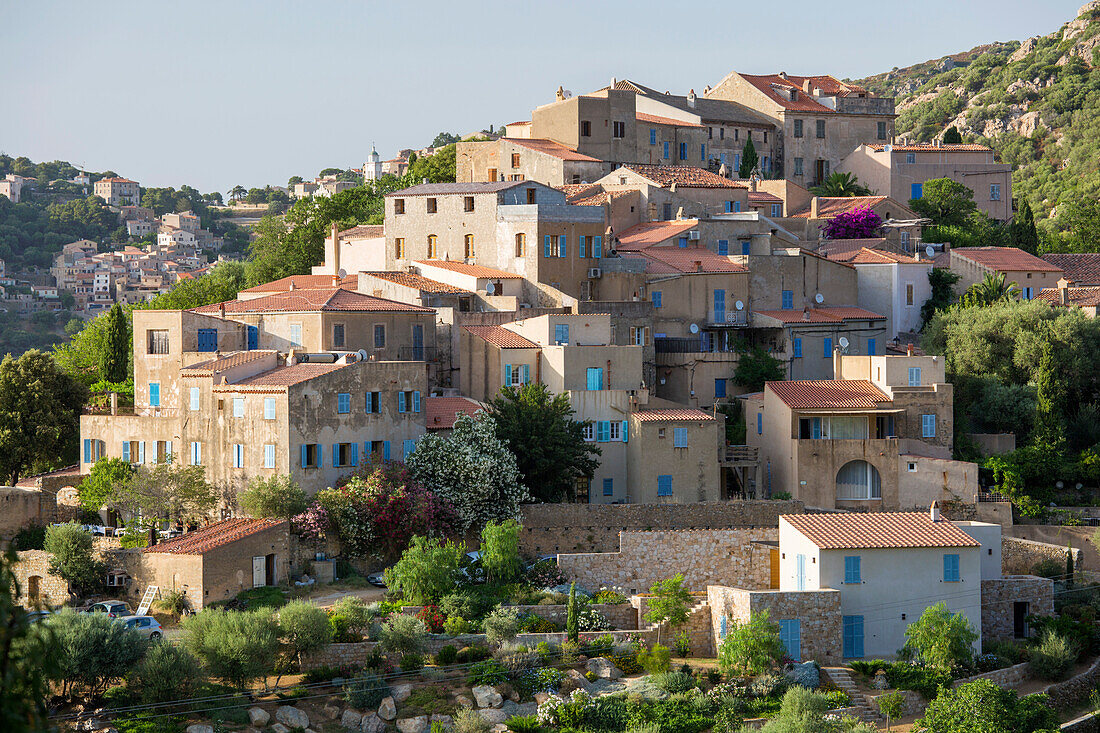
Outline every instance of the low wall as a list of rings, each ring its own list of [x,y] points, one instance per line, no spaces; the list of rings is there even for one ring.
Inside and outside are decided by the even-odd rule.
[[[1053,595],[1054,589],[1054,580],[1027,575],[1017,575],[981,581],[982,608],[981,613],[982,641],[1010,640],[1014,639],[1014,602],[1025,602],[1029,604],[1028,613],[1047,616],[1053,615],[1054,609]]]
[[[34,525],[46,525],[56,519],[56,504],[55,495],[36,488],[12,487],[0,487],[0,540],[10,541],[20,529]]]
[[[682,573],[685,587],[691,590],[704,590],[709,584],[748,588],[767,588],[770,582],[771,548],[757,542],[778,540],[778,526],[736,529],[693,530],[623,531],[620,536],[620,549],[616,552],[572,554],[558,555],[558,565],[565,577],[590,590],[606,587],[618,588],[628,595],[646,591],[657,582]]]
[[[767,610],[771,621],[783,619],[799,619],[800,625],[801,661],[814,659],[822,664],[836,664],[842,661],[842,621],[840,592],[828,589],[812,591],[756,591],[739,588],[709,586],[708,601],[711,611],[714,648],[719,648],[724,637],[723,627],[734,621],[745,624],[752,614]]]
[[[1088,701],[1092,693],[1100,684],[1100,659],[1098,659],[1088,670],[1067,680],[1050,685],[1042,691],[1050,696],[1052,704],[1058,709],[1066,709],[1074,707]]]
[[[1060,726],[1060,730],[1064,732],[1077,733],[1096,733],[1100,732],[1100,713],[1089,713],[1064,723]]]
[[[957,680],[952,683],[953,690],[964,684],[983,679],[989,680],[1001,687],[1013,688],[1019,686],[1028,678],[1029,665],[1027,662]]]
[[[615,630],[634,630],[638,628],[638,611],[628,603],[622,604],[590,604],[583,607],[595,610],[604,616]],[[563,628],[566,622],[568,613],[568,606],[560,603],[555,605],[510,605],[505,607],[513,609],[520,614],[532,614],[559,623]],[[422,606],[403,606],[400,612],[410,615],[415,615],[421,611]]]
[[[1077,564],[1077,569],[1100,571],[1100,553],[1092,541],[1097,528],[1089,526],[1047,525],[1019,524],[1011,527],[1004,527],[1003,534],[1007,536],[1049,544],[1063,548],[1069,546],[1082,551],[1082,556]]]
[[[1002,535],[1002,572],[1006,575],[1028,575],[1036,563],[1045,560],[1053,560],[1065,566],[1067,546],[1009,536]],[[1082,550],[1071,546],[1070,551],[1073,555],[1075,568],[1081,568]],[[1013,529],[1023,529],[1022,525]]]
[[[528,555],[598,552],[616,552],[619,548],[619,535],[622,531],[645,530],[722,529],[738,527],[778,527],[778,516],[785,514],[801,514],[806,510],[800,501],[739,500],[685,504],[633,504],[611,505],[569,504],[532,504],[521,507],[521,552]]]

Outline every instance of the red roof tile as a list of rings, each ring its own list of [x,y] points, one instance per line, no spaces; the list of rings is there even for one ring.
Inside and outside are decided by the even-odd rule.
[[[424,399],[424,407],[427,430],[433,430],[448,429],[452,428],[457,417],[461,414],[472,416],[484,407],[478,402],[470,398],[458,396],[460,397],[428,397]]]
[[[339,238],[344,239],[375,238],[384,236],[384,226],[380,225],[359,225],[339,232]]]
[[[1050,253],[1042,256],[1043,260],[1063,270],[1064,276],[1070,283],[1080,286],[1100,285],[1100,253]]]
[[[501,326],[497,325],[486,325],[482,326],[465,326],[464,330],[500,348],[539,348],[539,344]]]
[[[479,278],[494,279],[523,279],[520,275],[476,264],[467,264],[462,262],[442,260],[422,260],[415,263],[419,265],[433,267]]]
[[[198,371],[207,375],[262,359],[277,352],[268,350],[252,350],[235,352],[213,359],[197,363],[183,368],[191,376],[198,376]]]
[[[233,392],[264,391],[274,388],[280,388],[289,387],[330,373],[345,368],[351,364],[335,363],[301,363],[289,366],[282,366],[242,380],[232,384],[217,385],[213,388],[213,392]]]
[[[959,247],[951,250],[952,257],[957,255],[990,269],[998,271],[1030,271],[1061,272],[1062,268],[1018,248],[1006,247]]]
[[[862,308],[850,306],[823,306],[815,308],[795,309],[769,310],[754,311],[755,314],[773,318],[785,324],[806,323],[837,323],[846,320],[880,320],[886,317]]]
[[[418,289],[423,292],[446,294],[471,294],[470,290],[465,289],[425,277],[416,273],[400,271],[374,271],[362,273],[384,280],[405,286]]]
[[[791,409],[866,409],[875,408],[878,404],[892,401],[889,397],[868,380],[795,380],[766,382],[765,391],[770,390]]]
[[[677,237],[698,226],[698,220],[694,219],[648,222],[642,223],[628,229],[618,235],[617,250],[640,250]]]
[[[208,526],[161,543],[143,548],[142,553],[162,553],[186,555],[201,555],[262,531],[279,527],[286,524],[285,520],[239,518],[232,518]]]
[[[193,312],[217,316],[223,306],[226,314],[273,312],[408,312],[431,313],[433,309],[370,296],[344,289],[331,287],[324,289],[296,289],[292,291],[277,293],[249,300],[232,301],[195,308]]]
[[[250,293],[286,292],[295,289],[322,289],[334,287],[332,275],[292,275],[246,289],[239,292]],[[357,283],[357,276],[348,276],[339,280],[338,285],[353,288]]]
[[[1080,307],[1100,307],[1100,287],[1096,286],[1087,287],[1068,287],[1067,292],[1069,305]],[[1061,294],[1059,288],[1044,288],[1034,297],[1054,305],[1061,305]]]
[[[826,255],[832,260],[853,264],[916,264],[920,262],[911,256],[889,251],[861,247],[860,249],[846,252],[830,252]],[[924,261],[931,264],[928,260]]]
[[[928,512],[898,512],[893,513],[809,514],[780,516],[785,521],[821,549],[860,549],[981,547],[979,543],[948,519],[933,522]]]
[[[748,268],[733,261],[727,256],[719,255],[707,248],[698,246],[686,247],[652,247],[626,255],[640,257],[647,260],[647,271],[656,274],[687,273],[748,273]]]
[[[872,207],[886,200],[888,196],[856,196],[854,197],[819,197],[817,218],[822,219],[832,218],[838,214],[850,212],[857,208]],[[811,208],[809,206],[789,215],[793,218],[810,218]]]
[[[693,420],[714,421],[715,417],[711,414],[698,409],[686,408],[641,410],[634,413],[640,422],[689,421]]]
[[[634,172],[662,187],[667,188],[674,184],[679,188],[714,188],[747,189],[748,184],[723,177],[704,169],[686,166],[654,165],[631,163],[621,166]]]
[[[812,79],[811,83],[820,82],[817,86],[826,87],[825,80],[833,77],[798,77],[789,75],[785,78],[777,74],[763,75],[739,74],[745,81],[760,91],[767,97],[787,110],[798,111],[807,111],[832,114],[834,110],[815,101],[812,96],[804,93],[802,88],[804,79]],[[796,100],[790,100],[788,92],[793,89],[797,91],[797,96]],[[830,91],[833,85],[829,85]]]
[[[783,203],[783,199],[773,194],[763,191],[750,191],[748,194],[748,201],[751,203],[765,203],[769,204],[774,203]]]
[[[597,190],[587,195],[580,195],[569,199],[568,203],[579,206],[601,206],[612,202],[614,199],[629,195],[633,192],[627,191],[603,191]]]
[[[564,161],[587,162],[601,162],[596,158],[582,154],[573,149],[552,140],[537,138],[503,138],[509,142],[519,145]]]
[[[990,147],[978,144],[948,144],[934,145],[930,143],[920,143],[916,144],[895,144],[890,147],[893,152],[993,152]],[[877,152],[885,150],[885,144],[870,144],[869,148]]]
[[[696,123],[660,116],[637,112],[636,115],[636,120],[642,122],[680,127],[695,128],[702,128],[706,126]]]

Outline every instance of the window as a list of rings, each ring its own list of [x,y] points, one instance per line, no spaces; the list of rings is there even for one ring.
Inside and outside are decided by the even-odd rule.
[[[586,238],[583,234],[578,237],[578,258],[586,258]]]
[[[245,417],[245,398],[241,397],[234,397],[232,400],[232,413],[234,418],[241,418]]]
[[[823,357],[828,358],[832,356],[832,348],[833,346],[831,337],[827,337],[823,339]]]
[[[474,238],[473,234],[466,234],[464,237],[464,258],[469,259],[474,258]]]
[[[405,259],[405,238],[395,238],[394,243],[394,254],[396,259]]]
[[[520,155],[517,153],[512,153],[511,156],[511,163],[513,168],[518,168],[520,165]]]
[[[672,496],[672,475],[659,475],[657,478],[657,496]]]
[[[619,421],[609,421],[609,441],[618,442],[622,441],[622,423]]]
[[[881,481],[880,474],[874,466],[862,460],[855,460],[844,465],[836,475],[836,499],[841,500],[874,500],[881,499]]]
[[[497,181],[498,179],[503,180],[502,176],[498,176],[497,168],[487,168],[487,174],[486,179],[489,181]]]
[[[590,442],[595,442],[595,428],[593,424],[589,422],[584,425],[582,431],[583,437],[585,441]]]
[[[587,120],[582,120],[580,124],[580,137],[591,137],[591,122]]]
[[[804,123],[802,119],[795,119],[793,126],[793,137],[798,138],[802,138],[804,135],[803,127]]]
[[[432,197],[426,199],[426,212],[430,214],[437,213],[438,206],[436,198]]]
[[[844,584],[858,584],[862,582],[861,577],[861,556],[845,556],[844,561]]]
[[[264,397],[264,420],[276,420],[276,397]]]
[[[333,467],[344,467],[357,465],[358,461],[358,443],[332,444],[332,463]]]
[[[794,176],[800,176],[804,175],[804,159],[800,157],[794,157]]]
[[[876,340],[873,338],[869,338],[867,341],[867,354],[872,356],[876,354]]]
[[[148,354],[169,354],[169,338],[167,330],[147,330],[148,350]]]
[[[527,204],[532,205],[537,203],[536,196],[536,188],[526,188],[526,200]]]
[[[912,183],[911,186],[911,199],[921,199],[923,195],[923,183]]]
[[[1033,288],[1029,286],[1022,289],[1021,296],[1023,300],[1029,300],[1033,298]]]
[[[604,478],[603,481],[603,496],[608,497],[613,496],[613,478]]]
[[[1001,184],[990,184],[990,201],[1001,201]]]
[[[960,556],[957,554],[944,554],[943,559],[943,582],[960,582]]]
[[[914,306],[914,283],[906,283],[905,287],[906,299],[906,306]]]
[[[385,347],[386,343],[386,328],[384,324],[374,324],[374,349],[381,349]]]
[[[758,435],[762,435],[762,424],[763,412],[757,414],[757,431]]]
[[[686,236],[682,236],[678,238],[678,248],[687,248],[688,240]]]
[[[300,459],[302,468],[318,468],[323,458],[323,452],[321,444],[303,444],[300,448]]]
[[[549,258],[553,256],[555,238],[551,235],[544,235],[544,242],[543,257]]]
[[[783,290],[781,294],[781,305],[782,309],[793,309],[793,291],[789,290]]]
[[[663,141],[663,159],[670,159],[670,141]]]
[[[718,254],[724,256],[729,254],[729,244],[728,240],[724,239],[718,239],[717,242],[717,250]]]
[[[741,240],[740,243],[741,255],[746,256],[751,253],[751,240]]]
[[[816,120],[816,138],[821,139],[825,139],[825,127],[826,125],[825,120]]]
[[[795,337],[792,341],[792,348],[794,357],[802,357],[802,341],[800,337]]]
[[[515,236],[515,257],[526,257],[526,235],[523,233],[517,233]]]
[[[475,200],[473,196],[464,196],[464,212],[475,212]],[[514,156],[514,160],[518,163],[518,156]]]
[[[427,241],[428,248],[427,255],[428,259],[434,259],[438,258],[438,251],[437,236],[433,234],[428,236]]]
[[[276,468],[276,446],[273,444],[264,444],[264,469],[272,469]]]
[[[504,386],[520,386],[530,382],[530,365],[518,365],[506,364],[504,370]]]
[[[771,217],[780,217],[782,214],[782,204],[774,204],[774,202],[771,206]]]
[[[687,448],[687,428],[683,427],[676,427],[673,432],[674,442],[674,448]]]
[[[662,291],[651,291],[651,299],[654,308],[662,308]]]
[[[338,398],[337,411],[338,414],[346,414],[350,413],[351,397],[350,393],[338,393],[337,398]]]
[[[679,160],[686,161],[688,156],[687,149],[687,143],[682,141],[679,145]]]
[[[596,421],[596,442],[610,442],[610,429],[611,421]]]
[[[887,123],[884,121],[878,121],[877,124],[877,139],[882,140],[887,139]]]
[[[401,215],[405,213],[405,203],[404,199],[396,198],[398,199],[394,199],[394,211],[395,215]]]
[[[908,378],[909,386],[921,386],[921,367],[910,367],[908,370]]]
[[[629,334],[629,345],[642,346],[646,345],[648,342],[649,327],[639,327],[631,326]]]
[[[603,390],[603,369],[598,367],[594,368],[587,368],[586,377],[586,389],[592,391]]]
[[[701,143],[700,150],[700,158],[701,162],[706,162],[706,145]]]
[[[217,329],[198,329],[197,338],[197,351],[202,352],[216,352],[218,347]]]
[[[913,473],[917,472],[917,462],[907,462],[907,472]]]
[[[554,340],[556,345],[569,345],[569,324],[555,324],[554,331]]]
[[[910,240],[910,233],[907,231],[900,231],[900,242],[903,248],[908,252]]]
[[[289,323],[290,337],[290,346],[300,348],[302,345],[302,324],[298,323]]]
[[[150,382],[148,386],[149,394],[149,405],[152,407],[160,407],[160,384],[157,382]]]
[[[613,124],[612,134],[613,138],[620,139],[625,137],[625,123],[621,121],[614,121]]]
[[[201,465],[202,461],[201,454],[201,442],[190,442],[190,465]]]
[[[375,414],[380,414],[380,392],[374,391],[376,392],[366,392],[364,401],[366,413]]]
[[[922,433],[922,437],[927,438],[932,438],[936,437],[936,414],[922,414],[921,417]]]
[[[332,338],[333,348],[338,349],[344,348],[345,344],[345,325],[341,323],[337,324],[333,324],[333,334]]]
[[[233,468],[244,468],[244,444],[233,444]]]
[[[398,413],[419,413],[421,410],[421,396],[420,391],[405,390],[397,392],[398,400]]]
[[[190,387],[189,404],[190,411],[198,411],[200,408],[200,388],[196,387]]]
[[[602,236],[595,236],[592,240],[592,257],[597,258],[602,257]]]
[[[915,164],[915,153],[911,152],[906,153],[906,158],[905,162],[910,165]]]
[[[654,127],[649,130],[649,141],[650,145],[657,145],[657,131]]]

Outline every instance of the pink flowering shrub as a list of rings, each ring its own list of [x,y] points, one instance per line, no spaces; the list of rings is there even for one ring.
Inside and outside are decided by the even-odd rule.
[[[827,222],[822,228],[825,239],[859,239],[876,237],[883,221],[869,206],[860,206],[848,212],[840,213]]]

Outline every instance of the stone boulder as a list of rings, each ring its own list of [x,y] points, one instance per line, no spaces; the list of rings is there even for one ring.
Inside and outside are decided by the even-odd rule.
[[[818,688],[820,684],[820,671],[817,665],[812,661],[808,661],[800,664],[796,663],[792,667],[785,675],[793,684],[813,690]]]
[[[381,733],[386,729],[386,724],[375,712],[362,716],[361,723],[361,729],[362,733]]]
[[[402,684],[394,685],[391,688],[391,694],[395,702],[399,703],[403,702],[411,695],[413,687],[411,684],[406,683]]]
[[[292,706],[280,706],[276,711],[276,719],[291,729],[296,728],[307,729],[310,725],[310,720],[308,715],[303,711]]]
[[[329,703],[322,706],[321,713],[327,720],[335,720],[341,716],[341,707],[335,704]]]
[[[265,727],[270,721],[270,714],[262,708],[258,707],[253,707],[248,710],[248,713],[251,725],[257,727]]]
[[[492,725],[504,723],[510,716],[505,712],[499,709],[491,708],[484,708],[477,711],[481,718]]]
[[[615,664],[605,657],[596,657],[586,661],[586,670],[594,673],[598,678],[615,680],[621,677],[622,673]]]
[[[270,733],[290,733],[290,729],[285,725],[277,722],[271,725],[270,730],[269,728]]]
[[[428,715],[415,716],[417,717],[398,719],[395,724],[400,733],[425,733],[428,729]]]
[[[377,716],[386,721],[393,721],[396,717],[396,705],[393,697],[391,696],[383,699],[378,710]]]
[[[479,708],[499,708],[503,702],[503,698],[501,694],[491,686],[486,685],[472,687],[472,693]]]
[[[186,727],[186,733],[213,733],[213,727],[209,725],[198,724],[194,724]]]
[[[362,714],[352,709],[344,710],[340,718],[340,723],[344,728],[351,729],[361,728]]]
[[[455,696],[454,700],[456,705],[461,707],[470,708],[474,708],[474,703],[468,696],[459,694]]]

